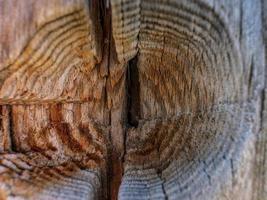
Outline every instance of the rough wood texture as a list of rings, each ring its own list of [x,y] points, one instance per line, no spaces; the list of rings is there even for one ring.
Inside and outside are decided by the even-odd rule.
[[[220,1],[204,0],[110,0],[53,0],[49,1],[17,0],[0,0],[0,177],[0,199],[120,199],[229,200],[267,200],[267,146],[266,57],[267,26],[266,1],[256,0],[224,0]]]
[[[262,6],[260,1],[207,2],[197,1],[154,1],[144,0],[136,7],[136,1],[117,1],[113,3],[114,9],[114,16],[120,10],[118,22],[113,24],[120,24],[119,31],[114,31],[118,56],[121,60],[130,59],[133,51],[137,51],[136,65],[138,73],[136,77],[140,83],[139,123],[137,128],[131,128],[127,133],[125,164],[125,172],[119,195],[120,199],[252,199],[257,190],[261,194],[255,199],[267,199],[262,190],[252,184],[262,184],[262,180],[253,181],[253,174],[254,163],[253,158],[255,135],[259,130],[260,121],[259,116],[263,99],[261,95],[264,84],[264,66],[263,41],[261,29],[261,14]],[[255,177],[262,176],[264,169],[260,171]],[[259,166],[264,168],[264,164],[260,162]],[[259,155],[265,155],[263,150]],[[135,35],[138,28],[138,36]]]
[[[0,1],[1,15],[1,68],[1,90],[0,94],[1,110],[1,130],[0,135],[1,145],[1,189],[3,198],[6,196],[26,198],[55,199],[84,199],[107,198],[107,163],[109,130],[108,113],[105,102],[105,90],[106,78],[101,74],[98,64],[102,60],[101,45],[97,37],[101,37],[100,25],[94,25],[100,14],[93,11],[100,9],[97,2],[73,1],[12,1]],[[15,25],[20,23],[24,24],[22,29]]]

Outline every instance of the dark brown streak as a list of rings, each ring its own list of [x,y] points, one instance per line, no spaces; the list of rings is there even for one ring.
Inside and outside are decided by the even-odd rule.
[[[16,152],[17,152],[17,148],[15,142],[16,141],[15,137],[15,133],[13,131],[13,114],[12,110],[13,110],[11,105],[7,105],[8,113],[9,125],[9,129],[10,143],[11,151]]]

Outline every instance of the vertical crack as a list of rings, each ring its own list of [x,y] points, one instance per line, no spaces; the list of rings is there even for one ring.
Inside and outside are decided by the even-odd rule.
[[[253,200],[264,199],[265,195],[265,192],[264,187],[265,189],[267,183],[266,179],[267,175],[266,176],[267,158],[266,160],[267,156],[266,154],[267,150],[267,145],[266,141],[267,141],[266,118],[266,100],[267,92],[266,94],[267,78],[267,70],[266,66],[267,60],[267,44],[266,42],[262,45],[264,45],[264,51],[265,55],[264,60],[264,76],[263,87],[261,91],[260,98],[260,105],[259,121],[260,127],[257,137],[255,148],[255,152],[257,156],[255,156],[254,173],[253,188],[255,191],[253,194]],[[266,22],[267,16],[265,11],[267,7],[267,2],[263,0],[261,0],[261,7],[262,29],[262,35],[263,41],[266,41],[267,37],[267,24]]]
[[[8,111],[9,128],[9,132],[10,142],[11,151],[16,152],[17,152],[17,147],[16,149],[15,140],[16,142],[13,130],[13,120],[12,109],[12,105],[8,105],[7,107]]]
[[[93,22],[97,24],[100,23],[99,28],[94,28],[95,33],[101,32],[97,38],[101,44],[102,54],[98,69],[99,69],[101,77],[105,79],[106,83],[105,90],[105,106],[110,115],[107,118],[106,122],[111,128],[109,134],[108,150],[106,172],[105,184],[106,192],[103,196],[107,199],[113,200],[118,199],[118,193],[121,183],[124,171],[123,167],[126,148],[126,135],[128,127],[137,127],[140,116],[140,87],[137,63],[138,60],[136,56],[128,62],[128,64],[119,62],[117,56],[115,44],[112,31],[112,12],[109,0],[92,0],[90,6],[93,14]],[[121,73],[125,77],[116,77],[117,73]]]
[[[164,185],[165,183],[165,181],[163,177],[162,176],[162,172],[159,170],[157,170],[157,174],[160,179],[161,183],[162,194],[164,195],[164,200],[168,200],[168,196]]]
[[[138,121],[140,117],[140,90],[139,73],[137,65],[138,59],[137,54],[134,58],[129,61],[127,72],[127,117],[128,125],[131,127],[137,127],[138,125]]]
[[[107,125],[111,126],[111,112],[108,107],[108,98],[109,93],[107,83],[110,76],[109,68],[110,66],[110,58],[111,46],[110,42],[111,38],[111,13],[110,2],[107,0],[93,0],[89,2],[89,7],[93,25],[92,26],[93,31],[96,36],[96,41],[95,45],[99,45],[99,53],[101,54],[99,63],[97,64],[97,68],[99,71],[101,76],[105,82],[104,101],[105,109],[108,113],[104,118]],[[113,195],[114,185],[114,153],[112,144],[111,133],[109,133],[108,138],[109,142],[107,144],[107,156],[106,165],[103,170],[103,175],[101,176],[102,188],[103,190],[99,196],[100,199],[106,199],[104,200],[114,199]]]
[[[9,152],[17,152],[16,141],[16,139],[13,131],[14,127],[12,109],[12,105],[0,105],[0,131],[2,134],[0,133],[0,141],[2,146],[0,148],[1,150]]]
[[[101,20],[100,21],[102,28],[103,32],[102,41],[102,60],[100,64],[100,72],[106,80],[105,93],[105,101],[107,112],[109,112],[108,123],[111,127],[109,134],[108,150],[107,167],[106,166],[107,174],[107,184],[106,182],[107,192],[106,199],[110,200],[114,200],[118,199],[118,193],[121,182],[123,171],[123,160],[122,158],[123,154],[123,150],[120,143],[123,142],[121,138],[121,134],[124,134],[123,126],[120,122],[122,117],[121,113],[121,108],[114,108],[113,101],[117,101],[114,99],[114,91],[116,91],[116,87],[110,83],[114,80],[112,80],[112,69],[117,65],[115,43],[112,36],[112,14],[111,10],[110,1],[106,0],[101,0],[100,11]]]

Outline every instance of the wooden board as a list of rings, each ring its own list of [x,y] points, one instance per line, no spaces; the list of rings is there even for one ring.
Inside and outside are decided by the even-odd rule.
[[[199,1],[159,0],[53,0],[49,1],[41,0],[0,0],[0,199],[117,199],[232,200],[267,200],[267,181],[266,78],[267,2],[259,0],[225,0],[219,1],[203,0]]]

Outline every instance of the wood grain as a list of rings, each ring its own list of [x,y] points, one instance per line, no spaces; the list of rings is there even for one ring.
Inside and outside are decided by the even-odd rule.
[[[1,109],[1,126],[0,130],[1,146],[1,186],[2,196],[26,199],[93,199],[107,198],[107,159],[109,144],[109,125],[107,121],[108,114],[105,103],[105,90],[106,78],[100,74],[99,64],[102,58],[100,40],[96,37],[101,37],[101,29],[92,20],[97,20],[100,14],[92,10],[99,9],[98,2],[77,1],[53,1],[49,2],[43,1],[38,2],[30,1],[13,1],[7,2],[1,0],[1,26],[5,31],[5,36],[1,38],[1,65],[0,69],[1,79],[0,99]],[[19,30],[23,36],[18,38],[16,34],[16,28],[7,21],[14,14],[14,23],[25,23],[23,30]],[[20,49],[19,53],[10,54],[3,39],[9,41],[16,40],[11,44]],[[12,9],[11,15],[7,12]]]
[[[261,33],[256,26],[253,33],[245,33],[249,28],[247,22],[241,21],[250,18],[251,22],[260,19],[259,15],[252,17],[252,12],[243,11],[251,5],[255,16],[256,9],[260,10],[259,3],[233,1],[232,3],[203,1],[144,1],[113,1],[114,13],[120,12],[114,19],[114,36],[118,57],[122,62],[128,60],[134,64],[128,67],[137,67],[138,74],[133,77],[140,86],[138,113],[137,127],[130,127],[126,134],[125,172],[119,194],[119,199],[251,199],[254,193],[250,185],[253,185],[253,151],[255,138],[253,134],[259,131],[257,127],[260,122],[258,116],[262,100],[260,93],[263,87],[264,76],[255,71],[264,69],[264,56],[259,52],[255,52],[255,46],[260,44],[262,37]],[[251,43],[256,34],[260,41]],[[248,63],[254,62],[257,56],[257,67]],[[131,52],[137,52],[134,59]],[[255,199],[266,199],[261,196]],[[138,2],[139,6],[134,4]]]
[[[267,200],[266,155],[266,27],[266,2],[259,0],[225,0],[221,1],[203,0],[134,0],[55,0],[47,1],[19,0],[0,1],[0,199],[113,199],[130,200],[157,199],[190,200]]]

